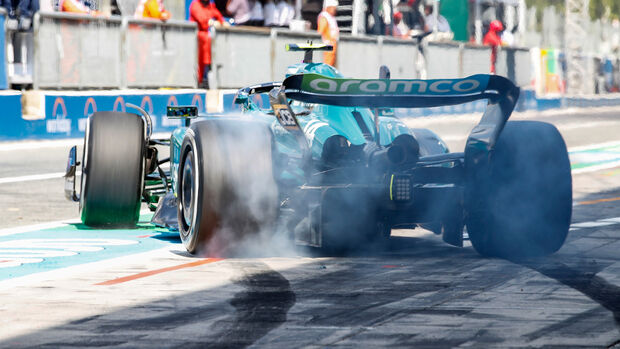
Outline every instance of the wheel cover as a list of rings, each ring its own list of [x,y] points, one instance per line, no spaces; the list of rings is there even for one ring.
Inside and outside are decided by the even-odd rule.
[[[193,158],[193,152],[191,151],[186,155],[183,167],[181,186],[181,203],[184,222],[185,226],[189,227],[192,225],[194,206],[194,196],[193,189],[194,183]]]

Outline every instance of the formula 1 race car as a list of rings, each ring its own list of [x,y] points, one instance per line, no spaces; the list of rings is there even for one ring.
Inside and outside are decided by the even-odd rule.
[[[521,91],[508,79],[493,75],[475,75],[460,79],[419,80],[390,78],[389,69],[381,67],[379,79],[344,79],[336,69],[323,63],[312,63],[312,51],[330,49],[327,45],[287,45],[290,51],[305,51],[304,62],[289,67],[284,81],[260,84],[239,89],[233,102],[241,108],[240,114],[198,117],[196,107],[168,107],[167,116],[185,119],[185,126],[175,130],[169,139],[152,139],[149,114],[134,106],[140,113],[97,112],[90,116],[85,136],[80,195],[75,192],[76,148],[71,148],[65,186],[67,197],[80,202],[81,218],[85,225],[111,227],[136,225],[142,200],[155,210],[153,223],[177,229],[188,252],[213,252],[234,244],[250,234],[265,230],[283,232],[300,244],[342,251],[389,237],[392,229],[420,226],[441,235],[447,244],[463,246],[464,226],[474,248],[482,255],[508,258],[552,254],[564,244],[570,224],[572,208],[572,178],[565,143],[554,125],[532,121],[507,122]],[[488,99],[486,111],[467,139],[464,152],[449,152],[444,142],[428,129],[408,129],[394,114],[393,108],[423,108],[464,103],[480,99]],[[262,110],[254,100],[258,94],[268,94],[270,107]],[[170,145],[170,159],[159,159],[156,145]],[[162,167],[169,161],[170,169]]]

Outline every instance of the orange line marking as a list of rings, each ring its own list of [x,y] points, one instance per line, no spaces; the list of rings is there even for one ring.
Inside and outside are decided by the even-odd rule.
[[[580,205],[589,205],[606,202],[620,201],[620,197],[616,197],[612,198],[607,198],[595,200],[578,202],[577,204]]]
[[[113,285],[130,281],[166,272],[173,271],[186,268],[194,267],[206,264],[217,262],[223,259],[219,258],[208,258],[202,260],[164,268],[148,271],[131,275],[110,280],[101,282],[94,285]]]

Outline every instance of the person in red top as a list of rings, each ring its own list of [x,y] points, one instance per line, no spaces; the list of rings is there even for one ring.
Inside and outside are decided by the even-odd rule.
[[[208,0],[193,0],[190,6],[190,21],[196,22],[198,27],[198,82],[200,87],[208,88],[208,80],[206,77],[211,65],[211,39],[209,31],[211,25],[222,25],[224,22],[223,16],[213,3]]]
[[[503,31],[503,25],[499,20],[495,20],[490,23],[489,30],[483,39],[483,44],[491,46],[492,50],[491,57],[491,73],[496,73],[495,66],[497,56],[497,47],[501,45],[502,43],[500,35],[500,32]]]

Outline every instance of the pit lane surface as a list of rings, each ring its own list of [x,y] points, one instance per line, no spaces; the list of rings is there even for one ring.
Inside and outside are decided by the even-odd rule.
[[[34,229],[12,227],[76,218],[77,206],[64,201],[61,178],[15,181],[15,177],[62,172],[68,146],[54,146],[0,151],[0,178],[12,178],[14,182],[0,183],[0,216],[2,223],[0,250],[28,249],[18,241],[39,239],[39,250],[74,253],[66,256],[41,257],[42,262],[23,263],[19,268],[0,268],[0,335],[0,347],[182,347],[388,347],[599,347],[618,346],[620,338],[620,168],[614,167],[573,174],[575,203],[572,229],[565,247],[551,257],[513,262],[479,257],[470,246],[460,250],[446,245],[437,237],[423,230],[398,230],[387,246],[346,256],[315,256],[287,245],[256,244],[248,255],[221,260],[188,256],[174,235],[145,226],[138,230],[93,231],[76,224]],[[609,166],[613,166],[613,142],[620,141],[620,111],[608,110],[604,112],[580,111],[569,115],[545,114],[518,116],[546,120],[558,125],[569,147],[582,151],[580,162],[601,160],[601,151],[583,155],[602,143]],[[464,119],[457,122],[422,120],[418,123],[437,130],[456,151],[470,127]],[[49,246],[54,240],[64,246]]]

